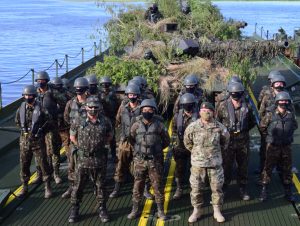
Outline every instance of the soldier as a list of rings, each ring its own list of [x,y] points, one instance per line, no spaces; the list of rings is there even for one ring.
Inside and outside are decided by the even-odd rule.
[[[28,184],[30,177],[30,167],[33,155],[34,155],[41,169],[43,180],[45,183],[45,198],[50,198],[52,195],[50,184],[50,180],[51,174],[47,160],[47,157],[45,147],[45,142],[43,134],[47,131],[49,125],[48,122],[51,116],[44,111],[43,110],[41,104],[36,100],[37,94],[36,88],[32,85],[28,85],[24,87],[22,95],[23,95],[25,100],[17,111],[15,119],[16,125],[21,129],[20,140],[20,157],[21,169],[20,173],[21,181],[23,185],[22,189],[19,194],[19,196],[23,196],[28,193]]]
[[[70,127],[71,125],[75,123],[75,119],[80,117],[80,116],[84,118],[86,117],[86,112],[85,105],[87,97],[88,82],[86,78],[80,77],[75,80],[74,84],[76,95],[76,96],[67,102],[64,113],[64,120],[66,124]],[[76,151],[76,145],[72,143],[70,143],[70,147],[66,153],[68,161],[68,174],[69,186],[67,190],[62,194],[62,198],[69,198],[71,194],[75,178],[75,163],[74,158],[76,158],[75,153],[76,155],[75,149]]]
[[[144,18],[152,23],[157,23],[158,21],[159,20],[163,18],[163,16],[160,12],[158,8],[158,6],[155,2],[151,7],[149,7],[145,13]]]
[[[83,196],[83,191],[87,180],[91,177],[96,187],[96,201],[99,208],[99,216],[102,222],[108,222],[109,218],[106,207],[106,201],[105,186],[107,162],[107,151],[104,145],[109,144],[112,134],[112,127],[109,119],[100,113],[102,107],[98,98],[93,96],[87,99],[86,106],[87,116],[77,118],[75,123],[71,124],[70,135],[70,139],[78,148],[77,152],[78,156],[76,170],[76,175],[75,184],[72,191],[71,198],[71,203],[72,205],[69,218],[69,222],[72,223],[78,221],[79,215],[79,206]]]
[[[272,79],[271,82],[271,86],[269,90],[265,92],[262,100],[260,105],[259,112],[260,118],[264,117],[268,110],[266,110],[275,104],[275,96],[280,92],[284,90],[285,86],[285,79],[282,75],[273,73]],[[264,167],[266,151],[266,138],[267,134],[265,133],[261,133],[261,137],[260,156],[260,164],[259,173],[261,173]],[[289,110],[293,112],[294,112],[293,105],[289,105]]]
[[[240,197],[245,201],[251,199],[247,192],[246,187],[248,180],[248,171],[249,149],[249,138],[250,140],[249,132],[256,124],[255,118],[253,114],[251,105],[246,102],[243,96],[245,91],[244,86],[240,83],[232,83],[228,89],[230,96],[226,101],[221,102],[219,107],[217,110],[217,117],[220,122],[225,125],[228,130],[230,134],[230,141],[229,146],[227,150],[223,150],[223,162],[224,174],[225,178],[223,190],[227,188],[231,181],[232,168],[235,160],[237,164],[237,171],[238,175],[237,180],[240,187]]]
[[[173,111],[174,115],[178,112],[180,108],[180,104],[179,104],[181,96],[186,93],[190,93],[194,95],[196,99],[196,105],[198,109],[203,101],[205,101],[205,98],[202,89],[198,87],[199,83],[198,77],[196,75],[192,74],[189,75],[184,78],[184,87],[179,94],[179,95],[175,102]]]
[[[140,90],[138,86],[134,85],[127,85],[125,92],[129,101],[126,105],[120,105],[116,118],[116,125],[117,127],[121,126],[121,130],[119,146],[118,157],[118,161],[114,176],[115,184],[114,188],[112,192],[109,197],[114,198],[118,196],[120,191],[120,186],[125,180],[126,173],[129,173],[130,165],[132,161],[133,148],[129,141],[130,132],[130,128],[135,117],[140,116],[140,102],[138,98],[140,94]]]
[[[211,198],[214,211],[214,218],[219,222],[224,222],[225,220],[220,211],[220,208],[223,203],[223,195],[222,188],[224,181],[224,176],[222,164],[222,154],[221,150],[225,150],[228,146],[230,137],[229,133],[224,125],[214,119],[214,107],[209,102],[203,102],[200,111],[200,119],[193,122],[187,127],[184,136],[184,145],[191,153],[191,171],[190,182],[192,190],[191,193],[191,202],[194,209],[192,214],[187,221],[190,223],[196,222],[201,217],[202,213],[201,207],[204,205],[203,196],[203,192],[205,188],[206,180],[206,175],[208,175],[212,192]]]
[[[103,76],[105,77],[101,77],[100,81],[101,91],[100,90],[101,99],[104,100],[105,103],[109,103],[109,106],[111,106],[112,113],[108,116],[111,121],[113,129],[114,135],[111,141],[110,146],[111,154],[113,162],[116,162],[117,160],[116,151],[116,147],[115,128],[115,117],[117,113],[118,107],[118,102],[117,98],[116,93],[112,86],[112,82],[110,78],[107,76]]]
[[[175,146],[173,150],[173,155],[176,163],[175,174],[175,179],[177,187],[173,199],[180,199],[182,195],[184,175],[186,167],[188,167],[190,160],[190,153],[185,147],[183,142],[183,138],[184,132],[188,125],[195,121],[199,118],[199,113],[195,106],[196,101],[194,95],[189,93],[186,93],[180,97],[180,105],[182,105],[182,109],[180,109],[178,113],[176,113],[174,117],[172,122],[173,126],[172,130],[173,134],[172,137],[172,141],[175,140]]]
[[[279,71],[275,70],[274,70],[270,72],[267,79],[268,79],[269,83],[269,85],[267,85],[263,86],[258,98],[257,105],[258,110],[260,107],[260,105],[265,95],[269,95],[271,92],[272,83],[272,79],[278,75],[281,75]]]
[[[135,81],[135,80],[139,81],[141,90],[141,98],[142,100],[147,99],[155,99],[153,92],[148,88],[148,84],[146,79],[144,77],[140,76],[136,76],[131,80]]]
[[[38,93],[37,100],[41,103],[42,107],[48,111],[52,118],[52,122],[45,136],[47,155],[48,160],[51,171],[54,171],[54,177],[56,184],[60,184],[62,181],[59,174],[60,158],[60,154],[61,142],[58,129],[58,123],[57,119],[58,107],[60,102],[64,102],[64,99],[60,100],[60,95],[55,95],[52,88],[48,84],[50,77],[46,71],[39,71],[35,80],[38,85],[37,91]],[[38,176],[37,181],[41,174],[41,171],[39,166],[37,166],[37,172]]]
[[[132,199],[133,203],[132,212],[126,217],[129,219],[134,219],[140,215],[140,208],[139,208],[147,176],[149,175],[153,189],[154,189],[155,199],[158,210],[158,217],[162,220],[166,220],[167,218],[164,212],[164,192],[162,183],[163,169],[163,149],[169,145],[170,139],[166,128],[161,120],[161,118],[154,115],[157,108],[155,101],[152,99],[145,99],[141,104],[141,116],[137,117],[130,130],[130,137],[131,143],[134,147],[134,183]]]
[[[291,100],[290,95],[286,92],[283,91],[276,94],[275,101],[275,111],[273,106],[269,110],[262,119],[260,123],[260,129],[262,133],[267,133],[266,140],[266,156],[265,161],[264,168],[261,175],[262,179],[262,188],[260,198],[261,201],[265,201],[267,198],[267,186],[271,180],[272,171],[275,165],[279,165],[281,170],[281,176],[282,182],[284,186],[285,192],[285,196],[288,201],[295,201],[291,191],[292,181],[292,155],[291,144],[293,140],[294,131],[298,128],[298,125],[293,112],[289,111],[289,105],[291,104]]]

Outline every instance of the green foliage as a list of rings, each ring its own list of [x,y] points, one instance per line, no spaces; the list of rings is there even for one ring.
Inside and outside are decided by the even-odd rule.
[[[164,70],[160,65],[155,64],[150,60],[129,60],[120,58],[116,56],[105,56],[103,62],[97,62],[96,66],[92,68],[88,71],[88,74],[95,73],[98,77],[105,76],[110,76],[114,84],[120,84],[124,83],[125,84],[131,79],[135,76],[142,75],[146,78],[149,86],[154,92],[158,92],[158,82],[159,76],[166,74]]]
[[[181,15],[182,14],[179,5],[179,1],[177,0],[159,0],[157,1],[159,9],[164,16],[165,18],[172,17],[177,17]],[[171,6],[173,7],[170,7]]]

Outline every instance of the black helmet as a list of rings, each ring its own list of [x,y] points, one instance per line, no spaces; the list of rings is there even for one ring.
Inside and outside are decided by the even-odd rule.
[[[275,75],[276,78],[277,75],[281,75],[281,73],[277,70],[273,70],[272,72],[271,70],[268,76],[268,80],[271,80],[272,81]]]
[[[274,83],[277,82],[283,82],[285,87],[286,83],[286,81],[284,77],[280,74],[275,74],[277,75],[274,75],[271,81],[272,87]]]
[[[87,79],[83,77],[80,77],[76,79],[74,83],[74,87],[77,88],[82,88],[80,87],[87,88],[88,88],[89,84],[88,85],[88,81]]]
[[[45,71],[42,71],[38,72],[38,73],[36,77],[35,81],[40,80],[45,80],[50,81],[50,79],[49,74]]]
[[[138,79],[134,79],[136,80],[132,79],[128,81],[128,86],[131,85],[135,85],[139,87],[140,89],[142,86],[141,81]]]
[[[100,84],[107,83],[112,84],[112,79],[111,81],[110,77],[106,76],[102,77],[101,76],[100,83]]]
[[[140,89],[137,85],[133,84],[129,84],[126,88],[125,90],[125,94],[131,94],[129,93],[133,94],[140,95]]]
[[[278,93],[277,93],[275,98],[275,102],[277,102],[281,100],[287,100],[291,102],[291,98],[288,92],[282,91]]]
[[[193,74],[189,74],[191,75],[186,76],[184,80],[184,86],[188,86],[197,85],[199,84],[199,80],[197,76],[198,75]]]
[[[189,93],[187,93],[183,94],[180,98],[180,104],[192,104],[196,103],[196,100],[194,95]]]
[[[232,83],[230,84],[229,84],[228,88],[228,92],[233,93],[240,92],[244,92],[245,89],[243,85],[241,84],[243,83]]]
[[[157,106],[155,101],[153,100],[155,99],[147,99],[143,100],[140,106],[141,110],[143,107],[151,107],[155,109],[157,112]]]
[[[228,84],[233,83],[242,83],[242,81],[239,77],[238,75],[233,75],[228,82]]]
[[[98,80],[95,74],[90,75],[86,76],[86,78],[88,82],[89,85],[98,85]]]
[[[36,96],[37,95],[37,91],[35,86],[33,85],[26,85],[23,89],[22,95],[32,95]]]
[[[101,108],[102,106],[98,97],[94,96],[91,96],[87,98],[86,102],[86,106],[89,107],[94,107]]]
[[[51,81],[51,85],[52,84],[56,86],[57,85],[58,86],[59,85],[63,85],[63,82],[61,78],[60,77],[56,77]]]
[[[64,78],[62,79],[63,87],[64,87],[68,89],[70,88],[70,83],[68,79]]]
[[[144,77],[140,76],[135,76],[135,78],[134,76],[132,80],[138,80],[140,84],[144,87],[147,87],[148,83],[147,85],[147,81]]]

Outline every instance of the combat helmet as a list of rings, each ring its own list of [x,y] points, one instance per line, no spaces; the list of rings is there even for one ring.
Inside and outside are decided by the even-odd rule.
[[[37,77],[36,75],[35,81],[40,80],[46,80],[47,82],[51,80],[50,79],[49,74],[45,71],[41,71],[37,73]]]
[[[183,94],[180,98],[180,104],[192,104],[196,103],[196,100],[194,95],[189,93],[187,93]]]
[[[284,77],[280,74],[275,74],[272,79],[271,82],[272,87],[274,83],[279,82],[283,82],[284,86],[286,85],[286,81]]]
[[[88,88],[88,81],[87,79],[83,77],[80,77],[76,79],[74,83],[74,87],[77,88]]]
[[[145,107],[151,107],[155,110],[157,111],[157,107],[156,102],[152,99],[146,99],[144,100],[143,100],[140,106],[141,109]]]
[[[233,75],[228,82],[228,84],[233,83],[242,83],[242,81],[238,75]]]
[[[229,84],[228,88],[228,92],[232,93],[243,92],[245,91],[245,89],[242,83],[232,83],[230,84]]]
[[[127,94],[127,95],[131,93],[132,94],[140,95],[140,89],[137,85],[133,84],[129,84],[126,88],[125,90],[125,94]]]
[[[86,78],[88,82],[89,85],[98,85],[98,80],[95,74],[90,75],[86,76]]]
[[[62,80],[63,86],[64,88],[69,89],[70,87],[70,83],[68,79],[64,78]]]
[[[98,83],[102,84],[107,83],[108,84],[112,84],[112,79],[111,81],[110,77],[106,76],[104,76],[100,78],[100,82]]]
[[[291,98],[288,92],[282,91],[278,93],[277,92],[275,99],[275,101],[276,103],[281,100],[289,100],[287,101],[291,102]]]
[[[198,75],[193,74],[189,74],[191,75],[187,75],[185,78],[183,83],[185,87],[186,86],[193,86],[193,85],[197,86],[199,84],[199,80],[197,76]]]
[[[35,96],[37,95],[37,91],[35,86],[33,85],[26,85],[23,89],[22,95],[24,96],[25,95],[31,95]]]
[[[272,81],[275,75],[276,78],[277,75],[281,75],[281,73],[277,70],[274,70],[270,71],[270,72],[268,76],[268,80]]]
[[[145,88],[146,88],[148,84],[147,85],[147,81],[144,77],[140,76],[135,76],[135,78],[134,76],[132,80],[138,80],[142,87]]]

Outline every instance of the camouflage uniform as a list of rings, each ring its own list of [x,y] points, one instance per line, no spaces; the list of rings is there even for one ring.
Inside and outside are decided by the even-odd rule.
[[[130,128],[135,117],[139,116],[140,114],[140,107],[139,109],[140,102],[138,102],[138,104],[135,108],[131,108],[129,103],[128,103],[124,106],[122,105],[121,104],[116,117],[116,126],[122,125],[121,126],[121,131],[119,147],[118,156],[118,162],[114,176],[114,180],[119,183],[124,182],[125,180],[126,173],[129,173],[130,166],[132,161],[133,148],[129,141],[130,133]]]
[[[264,86],[263,86],[258,98],[257,103],[257,108],[260,109],[261,104],[264,97],[265,96],[270,94],[271,92],[271,88],[268,84],[268,86],[266,85]]]
[[[159,117],[154,116],[150,124],[146,125],[144,121],[142,116],[138,116],[133,124],[130,131],[130,135],[131,141],[134,146],[134,180],[133,195],[132,197],[133,203],[140,203],[141,201],[147,175],[149,175],[152,186],[154,190],[155,200],[157,204],[163,205],[164,199],[164,194],[162,182],[163,170],[163,149],[167,147],[170,143],[170,139],[167,130]]]
[[[183,142],[183,138],[184,132],[188,125],[195,121],[199,118],[199,114],[198,111],[194,111],[191,115],[186,114],[183,109],[180,109],[178,113],[176,113],[173,119],[172,124],[172,130],[173,134],[176,134],[176,139],[175,144],[176,144],[173,150],[173,155],[176,162],[175,175],[175,179],[179,186],[180,187],[182,187],[184,177],[185,167],[188,167],[190,160],[190,153],[185,147]]]
[[[196,103],[197,109],[199,109],[202,102],[206,101],[206,98],[205,98],[203,90],[200,88],[196,88],[194,93],[192,93],[195,97],[197,102]],[[186,91],[184,87],[183,89],[180,93],[176,100],[174,105],[173,112],[174,114],[178,113],[181,108],[180,103],[180,98],[184,93],[185,95]]]
[[[291,144],[293,141],[293,136],[294,130],[298,129],[297,121],[295,120],[295,116],[291,111],[287,111],[286,115],[281,115],[277,109],[272,111],[267,112],[260,122],[260,129],[262,133],[267,134],[266,139],[267,144],[266,153],[265,163],[264,168],[262,174],[262,184],[269,184],[271,179],[272,171],[274,166],[279,165],[282,175],[282,183],[285,185],[290,185],[292,182],[292,172],[291,174],[292,162]]]
[[[230,134],[230,142],[228,148],[222,152],[224,173],[225,178],[224,185],[229,185],[231,181],[232,168],[235,161],[237,162],[238,170],[237,168],[238,175],[237,179],[240,186],[246,186],[248,179],[248,171],[249,149],[249,132],[256,124],[255,118],[252,111],[251,105],[247,103],[243,98],[242,100],[241,107],[234,109],[231,98],[226,99],[228,100],[222,102],[217,110],[217,117],[220,122],[227,128]]]
[[[47,124],[44,124],[49,120],[49,116],[44,113],[41,109],[40,103],[36,101],[33,107],[30,106],[24,103],[22,103],[21,107],[17,111],[15,119],[15,122],[18,127],[21,128],[20,143],[20,157],[21,169],[20,174],[21,180],[23,184],[28,184],[31,175],[30,170],[31,161],[34,154],[38,164],[41,168],[42,175],[44,181],[49,181],[51,173],[47,160],[45,145],[45,141],[43,135],[37,133],[37,129],[44,127],[43,128],[43,132],[45,132],[47,128]],[[34,110],[41,113],[38,118],[38,122],[35,123],[35,126],[33,126]],[[32,133],[35,129],[34,134]],[[37,136],[34,135],[37,134]]]
[[[78,206],[83,196],[83,190],[89,177],[91,177],[96,187],[96,201],[98,206],[105,205],[106,202],[105,185],[107,162],[107,149],[105,149],[105,146],[112,137],[112,127],[110,121],[104,115],[100,115],[96,122],[91,122],[88,117],[83,117],[77,118],[75,123],[71,124],[70,135],[77,137],[78,147],[78,157],[76,167],[76,176],[75,183],[73,187],[71,197],[71,201],[72,205]]]
[[[190,124],[185,131],[184,138],[184,145],[191,153],[191,171],[190,182],[192,190],[191,193],[191,202],[193,207],[198,208],[202,206],[204,202],[203,199],[203,192],[205,185],[206,174],[208,175],[212,192],[212,205],[221,205],[223,202],[223,195],[222,188],[224,180],[224,177],[222,165],[222,155],[221,150],[226,149],[229,143],[229,134],[225,126],[215,120],[207,124],[203,124],[200,118],[198,120]]]

